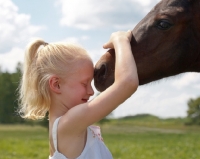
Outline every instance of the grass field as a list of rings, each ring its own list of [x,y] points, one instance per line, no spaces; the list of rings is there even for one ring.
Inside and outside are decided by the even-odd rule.
[[[113,120],[101,126],[104,140],[107,146],[113,154],[114,159],[200,159],[200,127],[190,126],[185,126],[183,120],[181,119],[161,120],[154,117],[146,117],[144,118],[130,118],[118,120]],[[0,159],[47,159],[49,154],[48,145],[48,132],[45,128],[38,126],[8,125],[0,125]]]

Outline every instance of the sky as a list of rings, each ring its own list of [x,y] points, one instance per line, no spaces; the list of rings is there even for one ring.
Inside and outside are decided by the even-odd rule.
[[[25,48],[30,41],[35,38],[42,38],[48,43],[62,41],[77,43],[85,48],[92,58],[95,64],[98,60],[106,51],[102,47],[105,42],[107,42],[112,32],[120,30],[126,31],[134,28],[137,23],[148,13],[159,0],[108,0],[72,0],[36,0],[32,1],[18,0],[0,0],[0,62],[1,70],[12,72],[14,71],[18,62],[23,63]],[[139,87],[137,91],[125,102],[112,112],[112,117],[123,117],[128,115],[147,114],[151,114],[163,118],[187,117],[187,101],[192,98],[194,99],[200,96],[200,74],[196,73],[186,73],[177,76],[164,79]],[[93,99],[98,93],[94,87],[95,93]]]

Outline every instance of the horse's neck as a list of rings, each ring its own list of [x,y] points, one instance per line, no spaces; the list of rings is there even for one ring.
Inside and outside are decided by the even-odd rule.
[[[193,2],[191,10],[193,13],[193,24],[195,35],[196,40],[198,40],[195,42],[199,43],[197,45],[196,51],[195,49],[196,53],[196,58],[194,62],[195,65],[194,66],[196,70],[194,71],[200,72],[200,0],[191,0],[192,4]]]

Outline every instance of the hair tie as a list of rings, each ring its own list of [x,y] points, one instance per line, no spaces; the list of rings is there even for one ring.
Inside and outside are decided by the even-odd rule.
[[[45,42],[43,45],[44,47],[48,45],[49,44]]]

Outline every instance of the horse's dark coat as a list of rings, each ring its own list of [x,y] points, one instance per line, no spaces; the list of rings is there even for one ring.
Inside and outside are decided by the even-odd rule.
[[[179,74],[185,72],[200,72],[200,0],[162,0],[140,21],[132,31],[133,36],[131,42],[132,51],[137,65],[139,79],[140,85],[144,84],[167,77]],[[96,65],[94,79],[96,88],[100,91],[104,90],[112,84],[114,80],[114,72],[115,54],[113,48],[104,54]]]

